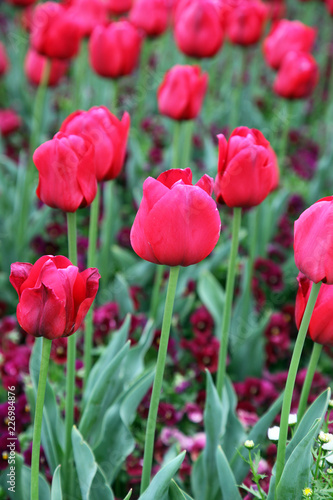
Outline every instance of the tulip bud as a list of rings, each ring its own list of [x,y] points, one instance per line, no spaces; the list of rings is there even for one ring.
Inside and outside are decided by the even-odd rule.
[[[273,88],[275,93],[282,97],[289,99],[305,98],[311,95],[319,80],[319,73],[318,66],[312,54],[290,51],[285,56],[279,68]]]
[[[29,82],[35,85],[39,86],[42,80],[43,72],[48,58],[40,54],[32,49],[29,49],[26,56],[24,66],[25,73]],[[51,66],[50,73],[47,85],[50,86],[56,86],[67,71],[69,66],[68,62],[66,60],[56,59],[52,58],[51,60]]]

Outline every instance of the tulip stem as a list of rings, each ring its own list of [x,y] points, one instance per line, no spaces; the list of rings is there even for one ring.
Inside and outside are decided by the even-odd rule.
[[[194,126],[194,122],[193,120],[189,120],[185,122],[184,122],[183,126],[184,132],[183,153],[181,168],[186,168],[190,166],[192,143],[192,135]]]
[[[166,267],[162,265],[158,265],[155,274],[155,276],[153,288],[151,301],[150,308],[150,318],[155,321],[156,319],[157,312],[159,301],[159,294],[163,278],[163,274]]]
[[[66,393],[65,412],[65,442],[64,465],[62,469],[64,472],[64,481],[67,486],[70,483],[72,471],[70,466],[72,446],[71,443],[71,435],[74,419],[74,404],[75,382],[76,341],[76,336],[74,335],[68,336],[67,353]],[[72,213],[67,213],[68,252],[69,258],[73,265],[77,266],[77,241],[76,218],[76,212]]]
[[[51,59],[47,58],[43,70],[41,81],[35,97],[32,121],[32,125],[29,144],[29,156],[26,173],[25,180],[21,197],[17,234],[17,243],[18,257],[20,260],[25,244],[27,221],[29,213],[30,197],[31,193],[30,190],[33,176],[32,169],[33,164],[32,157],[37,145],[40,133],[42,119],[45,99],[51,68]]]
[[[98,187],[96,196],[91,205],[90,211],[89,234],[89,242],[87,260],[87,268],[96,267],[96,251],[98,227],[99,205],[99,196],[100,190],[98,185]],[[93,339],[93,307],[91,307],[86,315],[85,326],[84,353],[84,386],[85,388],[89,376],[92,360],[92,355],[91,355]]]
[[[43,414],[43,410],[48,370],[50,354],[52,344],[52,340],[43,337],[43,343],[38,386],[34,421],[33,440],[31,468],[31,499],[39,499],[39,466],[40,452],[41,434]]]
[[[288,430],[288,421],[291,405],[293,392],[298,368],[307,332],[311,317],[317,298],[321,286],[321,282],[315,284],[313,282],[311,291],[302,320],[294,348],[287,379],[282,407],[280,427],[277,454],[276,467],[275,498],[277,498],[277,488],[283,472],[285,460],[286,445]]]
[[[297,415],[297,424],[298,426],[305,412],[308,399],[313,379],[316,369],[321,354],[322,348],[322,344],[314,343],[312,352],[307,371],[300,398],[298,410]]]
[[[154,441],[159,402],[163,379],[171,324],[175,296],[180,266],[170,267],[170,272],[166,299],[160,340],[155,375],[152,392],[147,423],[145,443],[144,454],[143,467],[140,492],[141,494],[149,487],[153,457]]]
[[[103,195],[103,212],[104,212],[102,225],[101,238],[101,243],[100,258],[99,263],[100,273],[102,278],[103,288],[107,284],[109,275],[109,265],[110,267],[109,257],[111,245],[112,233],[113,206],[113,202],[114,190],[113,181],[109,181],[104,184]]]
[[[242,209],[239,207],[235,207],[233,213],[232,240],[227,274],[225,303],[223,315],[222,331],[220,343],[219,357],[217,377],[217,392],[222,399],[222,392],[226,370],[226,363],[228,343],[228,339],[230,326],[232,306],[236,268],[236,262],[238,251],[239,232],[241,223],[241,219]]]
[[[180,140],[181,122],[176,120],[174,122],[174,132],[173,136],[172,153],[172,168],[180,168],[179,161],[179,150]]]

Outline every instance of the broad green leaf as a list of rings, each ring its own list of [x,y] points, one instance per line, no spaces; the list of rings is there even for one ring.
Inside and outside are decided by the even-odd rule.
[[[217,469],[220,486],[221,492],[222,490],[223,499],[241,500],[241,497],[232,471],[230,467],[227,459],[221,447],[219,446],[216,452],[216,459]]]
[[[211,314],[213,316],[216,327],[216,331],[220,333],[220,329],[222,322],[225,299],[225,293],[223,289],[217,279],[208,271],[205,271],[200,277],[198,283],[197,289],[200,299],[205,306]]]
[[[124,499],[125,500],[130,500],[132,493],[132,488],[128,493]]]
[[[62,460],[64,444],[64,423],[59,414],[59,410],[54,392],[47,380],[45,395],[43,414],[43,421],[41,437],[41,441],[49,466],[53,473]],[[29,368],[33,386],[35,400],[37,394],[40,365],[42,350],[42,338],[35,340],[33,351],[30,360]]]
[[[103,353],[98,360],[94,365],[89,375],[86,389],[83,396],[83,405],[85,406],[92,393],[94,393],[96,389],[100,383],[100,379],[102,378],[105,371],[108,367],[110,363],[113,359],[124,346],[127,340],[130,326],[130,315],[127,315],[124,322],[121,327],[118,331],[113,333],[109,344]]]
[[[144,329],[140,338],[139,342],[131,348],[128,354],[124,368],[125,372],[124,375],[124,379],[128,382],[135,379],[138,375],[144,371],[144,358],[147,352],[151,345],[153,338],[154,333],[153,324],[152,320],[149,320],[146,325]]]
[[[187,493],[182,490],[174,480],[172,480],[170,485],[169,492],[168,500],[193,500]]]
[[[233,457],[236,450],[246,439],[246,434],[243,426],[239,420],[236,413],[237,399],[236,395],[229,377],[226,377],[225,388],[227,392],[229,403],[229,409],[228,416],[226,424],[226,428],[221,441],[221,444],[223,451],[229,461]]]
[[[279,411],[282,404],[283,392],[276,401],[272,405],[268,411],[264,414],[251,430],[246,439],[253,440],[255,444],[261,443],[266,438],[268,429],[271,425]],[[249,469],[249,467],[236,452],[230,462],[230,465],[235,477],[237,484],[241,484],[245,477]],[[247,458],[248,453],[244,446],[239,446],[239,452],[244,456],[242,457]]]
[[[53,475],[52,481],[51,494],[51,500],[62,500],[63,496],[62,497],[61,477],[60,473],[61,469],[61,465],[59,465],[56,469]]]
[[[112,402],[117,397],[122,385],[122,382],[120,374],[120,367],[127,356],[130,348],[130,343],[128,342],[110,362],[103,372],[98,374],[98,384],[95,385],[94,390],[90,395],[86,403],[79,426],[80,432],[84,435],[87,440],[89,435],[92,442],[100,434],[98,424]]]
[[[184,451],[177,457],[171,461],[160,470],[156,475],[151,482],[149,486],[144,493],[140,495],[139,500],[168,500],[168,492],[172,478],[176,474],[180,467],[185,457],[186,452]]]
[[[89,500],[114,500],[114,496],[111,488],[101,468],[98,465],[96,475],[95,475],[89,496]]]
[[[88,500],[90,496],[90,492],[94,478],[96,474],[97,470],[97,464],[93,453],[88,444],[84,440],[78,429],[74,426],[72,430],[72,439],[74,458],[81,491],[82,499],[84,500]]]

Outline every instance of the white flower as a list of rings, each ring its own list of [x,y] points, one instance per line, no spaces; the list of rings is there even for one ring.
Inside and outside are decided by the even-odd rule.
[[[291,426],[296,424],[297,422],[297,414],[289,414],[288,420],[288,424]]]
[[[279,437],[280,429],[280,427],[276,426],[269,428],[267,432],[268,438],[269,440],[274,441],[278,441]]]

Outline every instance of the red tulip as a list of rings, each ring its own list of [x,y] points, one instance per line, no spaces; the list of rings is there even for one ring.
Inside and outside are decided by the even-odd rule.
[[[331,16],[333,16],[333,0],[325,0],[325,3],[328,11]]]
[[[114,22],[107,27],[97,26],[92,33],[89,43],[90,63],[95,72],[101,76],[105,77],[116,78],[131,74],[137,65],[140,53],[142,39],[137,29],[127,21]]]
[[[50,1],[39,5],[35,8],[31,28],[31,45],[36,51],[45,56],[52,58],[66,59],[74,56],[78,53],[81,37],[81,33],[80,29],[77,25],[70,17],[66,8],[60,4]]]
[[[230,11],[227,16],[226,25],[226,32],[228,37],[232,43],[246,46],[257,43],[262,36],[266,20],[268,16],[268,7],[259,0],[243,0],[235,5]]]
[[[71,263],[66,257],[46,255],[37,260],[35,264],[17,262],[11,265],[10,282],[18,293],[19,301],[17,308],[17,318],[20,325],[27,333],[37,337],[44,337],[52,340],[62,337],[70,336],[78,330],[98,291],[98,283],[100,276],[97,269],[90,268],[80,273],[78,268]]]
[[[322,284],[315,305],[311,318],[308,330],[308,334],[314,342],[325,345],[333,346],[333,287],[330,285]],[[295,317],[297,328],[299,328],[301,323],[311,290],[312,282],[304,275],[300,273],[297,278],[298,282],[298,290],[296,298]]]
[[[176,43],[180,51],[189,56],[201,58],[214,56],[222,46],[223,40],[223,31],[218,8],[213,0],[192,0],[181,2],[176,11],[175,18],[175,25],[174,34]]]
[[[246,127],[238,127],[232,133],[228,142],[223,134],[218,135],[219,143],[219,149],[218,172],[215,182],[215,193],[218,202],[224,203],[230,207],[250,207],[259,205],[276,186],[278,181],[277,162],[269,143],[260,131],[255,129],[250,129]]]
[[[149,36],[157,36],[166,31],[168,24],[169,11],[166,0],[137,0],[134,4],[130,12],[129,18],[132,24],[141,29]],[[149,15],[146,15],[148,11]]]
[[[33,156],[34,163],[39,172],[39,182],[36,193],[39,199],[52,208],[58,208],[66,212],[74,212],[79,208],[84,207],[91,204],[96,195],[97,189],[97,184],[95,172],[95,157],[94,148],[91,142],[85,138],[74,135],[66,135],[60,132],[55,135],[53,139],[44,143],[37,148]]]
[[[21,119],[15,111],[10,109],[1,109],[0,112],[0,132],[2,136],[6,136],[9,135],[17,130],[21,125]]]
[[[143,198],[132,227],[130,236],[133,249],[141,258],[153,263],[174,266],[188,266],[199,262],[209,255],[214,248],[219,238],[221,225],[218,211],[215,203],[211,196],[214,180],[205,174],[196,185],[192,186],[192,171],[188,168],[184,170],[174,169],[164,172],[156,180],[150,177],[145,180],[143,187]]]
[[[319,80],[319,70],[316,61],[312,55],[304,52],[289,51],[285,56],[279,69],[275,80],[273,89],[275,93],[282,97],[290,99],[305,98],[311,95]]]
[[[316,283],[322,281],[328,284],[333,284],[333,232],[331,235],[331,229],[333,226],[333,196],[321,199],[304,211],[296,221],[294,227],[294,253],[296,266],[302,273],[312,281]]]
[[[24,66],[25,72],[28,80],[33,84],[38,86],[41,82],[43,73],[47,58],[32,49],[29,49],[26,56]],[[57,85],[68,69],[69,65],[66,60],[52,58],[51,61],[51,66],[50,75],[48,81],[48,86],[53,86]]]
[[[108,12],[107,7],[105,2],[101,0],[75,0],[71,2],[68,12],[68,16],[79,28],[82,36],[89,36],[92,32],[95,27],[100,24],[108,24]]]
[[[9,62],[6,51],[5,47],[0,41],[0,77],[6,73],[8,71],[9,67]]]
[[[127,12],[131,9],[132,4],[132,0],[106,0],[106,4],[109,11],[114,14],[123,14]]]
[[[98,182],[104,181],[116,178],[119,174],[123,166],[125,156],[130,123],[130,116],[125,112],[121,121],[115,116],[104,106],[90,108],[90,111],[77,111],[68,116],[61,126],[60,131],[69,134],[74,134],[89,138],[95,147],[96,177]]]
[[[32,5],[34,2],[35,4],[37,0],[6,0],[7,2],[13,5],[21,7],[26,7]]]
[[[278,69],[287,53],[292,50],[295,51],[308,52],[312,49],[316,36],[316,29],[310,27],[305,25],[299,21],[291,21],[284,19],[275,24],[269,34],[264,41],[263,48],[264,56],[267,64],[274,69]]]
[[[201,68],[198,66],[184,66],[176,65],[165,74],[162,84],[159,86],[157,95],[159,112],[176,120],[187,120],[194,119],[200,112],[207,87],[208,81],[208,73],[201,73]]]

